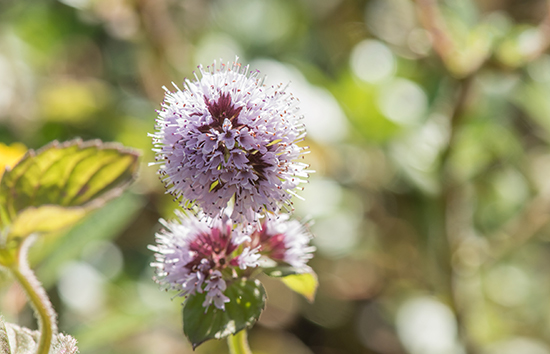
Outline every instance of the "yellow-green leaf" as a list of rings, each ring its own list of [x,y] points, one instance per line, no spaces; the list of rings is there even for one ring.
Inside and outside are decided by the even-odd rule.
[[[103,204],[107,200],[117,195],[134,179],[138,166],[138,153],[119,144],[105,143],[98,140],[84,142],[78,139],[64,143],[54,142],[37,151],[30,150],[12,169],[5,172],[0,182],[0,231],[9,232],[8,238],[18,237],[22,238],[34,232],[52,232],[70,225],[80,219],[88,211]]]
[[[73,224],[81,219],[86,213],[86,209],[81,207],[63,207],[55,205],[45,205],[38,207],[29,207],[18,213],[16,217],[11,225],[9,230],[11,237],[24,237],[34,232],[45,233],[56,231]]]
[[[298,274],[288,275],[280,278],[282,282],[294,291],[304,296],[309,302],[313,302],[315,297],[316,292],[318,287],[318,279],[316,274],[312,271],[313,272]]]

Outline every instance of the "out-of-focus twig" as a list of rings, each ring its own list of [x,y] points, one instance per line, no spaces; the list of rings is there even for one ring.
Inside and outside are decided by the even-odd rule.
[[[463,78],[470,76],[480,68],[488,58],[490,54],[489,47],[485,50],[479,51],[480,50],[472,51],[467,48],[459,48],[459,47],[446,26],[444,18],[440,10],[436,0],[415,0],[420,21],[424,28],[431,34],[434,51],[436,52],[451,74],[456,77]]]
[[[416,0],[419,14],[420,20],[425,29],[431,34],[433,47],[433,48],[445,63],[454,51],[455,45],[447,30],[441,14],[435,0]]]
[[[546,225],[550,222],[550,197],[545,195],[535,197],[516,217],[511,220],[500,230],[488,238],[490,240],[497,240],[491,247],[492,252],[491,259],[485,262],[485,266],[490,266],[509,255],[530,240]]]
[[[464,304],[459,301],[459,290],[456,286],[455,274],[453,262],[453,255],[456,251],[458,238],[456,232],[450,225],[454,225],[451,219],[452,211],[452,206],[457,196],[460,192],[460,187],[456,182],[449,170],[449,161],[456,139],[458,129],[464,116],[464,112],[467,107],[474,80],[474,76],[468,76],[458,82],[456,101],[451,116],[449,140],[447,146],[441,153],[440,182],[442,188],[439,203],[443,225],[441,241],[439,239],[439,260],[441,269],[445,281],[446,295],[449,300],[457,322],[459,334],[465,347],[466,353],[473,354],[477,352],[477,350],[471,341],[470,336],[464,323]]]
[[[460,60],[458,51],[455,41],[449,33],[443,17],[435,0],[415,0],[422,25],[431,34],[434,50],[448,69],[455,77],[459,77],[453,109],[450,115],[450,132],[448,144],[442,152],[441,157],[440,173],[441,193],[438,204],[441,212],[442,234],[438,240],[434,240],[437,253],[435,261],[441,273],[440,277],[444,283],[444,292],[455,315],[460,335],[463,341],[467,353],[472,354],[477,351],[470,340],[464,322],[464,311],[458,299],[460,293],[456,287],[455,274],[452,262],[452,257],[456,248],[456,236],[450,228],[450,209],[459,187],[449,171],[449,159],[455,143],[458,130],[463,118],[471,92],[475,72],[479,69],[486,59],[485,55],[470,61]]]
[[[506,223],[503,227],[488,238],[490,240],[499,240],[493,241],[491,259],[486,262],[484,266],[491,266],[513,252],[533,238],[542,228],[550,222],[550,195],[540,195],[533,198],[516,217]],[[539,46],[533,51],[529,55],[525,60],[530,61],[535,60],[550,48],[550,0],[547,0],[547,9],[545,18],[538,27],[540,37]]]
[[[526,62],[533,61],[539,57],[550,48],[550,0],[547,0],[547,4],[546,9],[547,7],[546,15],[542,22],[538,25],[538,33],[539,37],[538,46],[529,53],[526,58]]]
[[[459,332],[468,354],[472,354],[476,351],[469,338],[464,321],[463,309],[458,299],[458,289],[456,289],[455,274],[452,262],[452,256],[456,247],[456,235],[450,230],[450,214],[449,209],[456,195],[458,186],[449,171],[449,158],[455,144],[457,132],[464,115],[474,78],[474,74],[484,62],[484,56],[468,62],[464,65],[464,61],[458,60],[456,55],[460,54],[453,39],[447,30],[444,19],[435,0],[415,0],[421,22],[425,28],[432,36],[434,50],[441,59],[451,74],[459,78],[453,110],[450,116],[450,132],[448,144],[441,154],[440,176],[441,192],[438,204],[441,214],[441,237],[433,241],[437,252],[435,262],[437,267],[440,271],[444,294],[448,300],[457,321]]]
[[[140,28],[142,32],[142,39],[140,43],[141,54],[139,57],[139,72],[143,85],[145,91],[149,97],[157,101],[162,99],[162,95],[159,96],[159,92],[158,88],[168,84],[171,80],[169,78],[170,65],[169,54],[170,50],[176,48],[180,51],[184,51],[188,48],[188,43],[179,33],[170,15],[169,2],[162,0],[134,0],[135,10],[140,21]],[[182,56],[181,61],[189,60],[187,56]]]
[[[442,171],[446,172],[447,168],[446,164],[448,163],[450,153],[455,143],[458,129],[464,115],[464,112],[468,104],[468,100],[470,95],[474,79],[471,75],[459,81],[457,96],[452,113],[450,117],[449,140],[445,148],[441,154]],[[443,177],[448,178],[448,175]],[[448,181],[444,182],[448,184]]]

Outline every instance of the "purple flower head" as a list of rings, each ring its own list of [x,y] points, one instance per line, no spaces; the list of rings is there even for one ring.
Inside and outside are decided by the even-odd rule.
[[[195,81],[185,80],[183,91],[178,88],[173,92],[167,91],[156,124],[156,132],[152,134],[157,163],[161,164],[159,172],[168,192],[187,206],[197,204],[209,218],[222,217],[229,203],[234,197],[234,204],[230,218],[235,222],[256,222],[259,214],[266,212],[277,213],[283,205],[289,206],[293,192],[308,176],[305,163],[295,161],[304,154],[304,149],[296,144],[305,137],[305,130],[298,115],[297,99],[287,92],[283,86],[265,86],[258,72],[249,72],[249,67],[234,61],[232,65],[220,64],[205,68],[199,65],[200,79],[197,75]]]
[[[250,246],[259,249],[259,253],[268,257],[276,262],[290,265],[299,272],[307,272],[311,270],[307,263],[312,258],[315,247],[308,245],[313,237],[305,225],[296,220],[289,220],[288,214],[283,214],[276,218],[267,218],[255,232],[251,236]]]
[[[214,220],[200,220],[193,216],[188,216],[176,210],[178,220],[170,221],[160,220],[164,227],[156,236],[156,245],[148,247],[155,252],[155,261],[150,265],[157,269],[155,280],[167,290],[178,290],[181,297],[206,292],[206,299],[202,306],[207,307],[213,303],[218,309],[225,309],[224,304],[230,301],[223,293],[227,286],[226,281],[231,281],[235,272],[231,269],[244,269],[259,266],[257,251],[240,244],[247,239],[234,230],[231,220],[227,217]]]

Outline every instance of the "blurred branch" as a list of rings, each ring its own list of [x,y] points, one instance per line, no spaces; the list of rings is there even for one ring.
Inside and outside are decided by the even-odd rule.
[[[547,0],[547,8],[546,15],[542,22],[538,25],[538,32],[540,37],[539,46],[530,53],[529,54],[526,59],[527,62],[535,60],[539,57],[545,52],[547,51],[550,46],[550,0]]]
[[[469,96],[474,79],[471,75],[459,81],[456,100],[450,117],[449,140],[447,145],[441,154],[442,173],[446,173],[449,156],[456,140],[457,132],[462,120],[463,114],[467,106]],[[449,183],[449,176],[444,176],[446,183]]]
[[[448,34],[444,21],[435,0],[415,0],[418,8],[420,20],[425,29],[431,34],[433,42],[433,47],[434,49],[444,62],[447,62],[449,57],[455,50],[455,45],[452,39]]]
[[[164,92],[158,88],[171,82],[170,76],[168,72],[170,60],[169,56],[170,50],[185,51],[187,48],[187,42],[178,34],[178,30],[175,25],[170,15],[170,9],[167,1],[135,0],[135,10],[140,21],[140,27],[143,32],[142,40],[140,44],[141,54],[139,57],[139,74],[143,84],[145,91],[150,98],[156,101],[162,100]],[[189,56],[183,56],[181,60],[187,60]]]
[[[500,230],[493,235],[489,236],[489,240],[498,240],[497,243],[492,245],[490,249],[495,250],[492,255],[492,259],[484,265],[491,266],[512,253],[531,239],[546,225],[550,222],[550,198],[547,196],[537,196],[515,218],[511,220]]]
[[[461,78],[470,76],[482,66],[490,55],[488,48],[484,51],[470,51],[469,48],[459,48],[447,27],[436,0],[414,0],[417,5],[417,9],[421,24],[431,34],[432,38],[433,48],[449,71],[455,76]]]
[[[421,22],[425,29],[429,31],[433,39],[433,48],[450,71],[461,76],[457,97],[450,121],[450,136],[448,145],[441,154],[441,161],[443,189],[442,193],[446,198],[450,198],[456,186],[453,186],[452,177],[446,173],[446,165],[456,137],[457,128],[459,127],[467,101],[474,74],[484,63],[483,59],[476,64],[467,68],[456,67],[456,57],[458,52],[454,41],[448,30],[436,0],[415,0]],[[501,259],[528,241],[545,225],[550,222],[550,213],[545,212],[550,209],[550,200],[546,197],[537,197],[515,218],[509,222],[491,238],[500,240],[500,244],[494,246],[497,250],[493,256],[494,261]],[[535,60],[550,48],[550,0],[546,1],[546,15],[538,27],[539,39],[539,46],[527,55],[525,62]],[[449,247],[453,248],[451,236]],[[503,240],[502,235],[508,236]]]
[[[472,354],[477,352],[470,339],[464,320],[464,307],[459,300],[459,291],[456,286],[454,266],[453,265],[453,255],[456,250],[459,237],[455,232],[459,231],[450,226],[454,224],[451,219],[455,213],[452,207],[457,197],[461,193],[460,188],[453,176],[449,171],[449,160],[456,140],[456,136],[464,116],[464,111],[466,110],[473,85],[474,80],[474,76],[468,76],[459,81],[455,104],[451,116],[449,141],[446,147],[441,154],[440,181],[442,189],[441,196],[439,201],[442,212],[443,230],[443,236],[440,242],[439,256],[441,262],[440,266],[444,274],[446,285],[446,291],[457,322],[459,335],[463,342],[466,353]]]
[[[441,213],[442,224],[441,228],[442,236],[433,241],[436,249],[436,266],[440,270],[445,289],[445,295],[449,301],[457,322],[459,333],[467,353],[472,354],[477,352],[469,337],[463,317],[464,308],[459,300],[459,292],[456,287],[455,274],[452,261],[457,244],[457,236],[451,226],[451,207],[456,197],[460,192],[459,187],[449,170],[449,159],[456,141],[456,136],[463,119],[465,110],[467,106],[474,80],[474,75],[487,58],[484,56],[468,63],[468,66],[461,65],[456,57],[458,53],[456,45],[446,29],[446,25],[435,0],[416,0],[422,24],[432,35],[434,49],[450,72],[459,77],[453,109],[450,115],[449,142],[441,154],[440,163],[440,181],[442,190],[438,203]]]
[[[505,224],[502,228],[492,235],[489,236],[489,240],[499,240],[491,246],[491,250],[495,250],[491,255],[492,259],[485,264],[491,266],[500,260],[508,256],[531,239],[546,225],[550,222],[550,196],[542,194],[532,199],[528,205],[514,218]],[[535,60],[550,48],[550,0],[546,0],[546,15],[544,19],[538,27],[540,38],[539,46],[535,50],[530,53],[526,59],[527,62]]]

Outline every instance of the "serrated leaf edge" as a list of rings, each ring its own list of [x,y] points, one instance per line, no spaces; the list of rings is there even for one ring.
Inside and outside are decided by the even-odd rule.
[[[136,156],[137,157],[141,156],[141,152],[139,150],[125,146],[123,144],[116,142],[104,142],[99,139],[94,139],[85,141],[80,138],[77,138],[62,142],[55,140],[36,150],[30,148],[17,163],[11,168],[6,167],[5,172],[8,172],[14,169],[20,164],[24,162],[27,158],[35,156],[53,148],[67,148],[72,146],[76,146],[82,149],[92,147],[96,147],[101,150],[107,150],[111,149]]]

